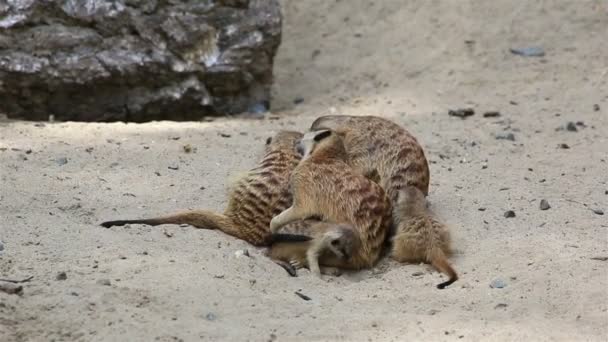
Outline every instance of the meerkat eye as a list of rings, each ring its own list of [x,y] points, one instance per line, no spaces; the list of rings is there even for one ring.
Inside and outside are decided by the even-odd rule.
[[[332,132],[329,130],[319,132],[316,136],[315,134],[314,138],[313,138],[315,142],[318,142],[330,136]]]
[[[266,143],[266,145],[269,145],[272,141],[272,137],[268,137],[270,138],[267,138]]]
[[[333,240],[331,242],[332,247],[333,246],[338,246],[339,244],[339,240],[337,239]]]

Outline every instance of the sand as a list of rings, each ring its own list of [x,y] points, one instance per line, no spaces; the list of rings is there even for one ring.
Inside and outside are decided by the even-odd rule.
[[[24,283],[22,296],[0,293],[0,341],[361,341],[464,340],[605,341],[608,336],[608,215],[608,193],[608,7],[604,1],[362,1],[283,1],[284,34],[275,69],[274,108],[265,120],[230,118],[209,122],[125,124],[42,123],[1,120],[0,135],[0,278],[33,279]],[[382,115],[403,125],[420,140],[431,164],[430,204],[439,217],[451,227],[457,253],[451,260],[462,278],[443,292],[434,287],[444,278],[427,265],[403,265],[384,259],[376,268],[319,281],[305,270],[295,279],[263,256],[261,250],[216,231],[174,226],[149,227],[140,225],[103,229],[97,223],[109,219],[146,216],[190,208],[224,209],[227,185],[233,175],[254,165],[266,138],[281,128],[305,130],[316,116],[331,113]],[[510,48],[542,46],[545,57],[521,57],[508,52]],[[476,114],[464,119],[449,116],[447,110],[472,107]],[[540,199],[546,199],[552,208],[540,211]],[[482,117],[488,111],[500,111],[500,117]],[[505,219],[506,210],[513,210],[517,216]],[[195,149],[191,154],[183,151],[186,144]],[[576,132],[564,128],[573,121]],[[306,302],[295,291],[311,298]]]

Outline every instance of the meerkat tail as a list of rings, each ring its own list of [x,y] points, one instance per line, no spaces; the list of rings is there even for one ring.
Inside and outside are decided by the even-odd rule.
[[[441,249],[435,248],[432,254],[431,260],[428,260],[430,264],[440,271],[444,273],[450,278],[446,281],[437,285],[437,289],[443,289],[458,280],[458,275],[449,263],[445,254]]]
[[[143,224],[153,226],[165,224],[187,224],[197,228],[219,230],[227,234],[247,241],[241,229],[238,228],[229,217],[212,211],[202,210],[193,210],[160,217],[144,219],[123,220],[107,221],[100,224],[107,229],[113,226],[122,226],[126,224]]]

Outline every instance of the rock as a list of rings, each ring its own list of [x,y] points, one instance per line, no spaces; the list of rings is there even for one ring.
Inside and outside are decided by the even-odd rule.
[[[451,110],[448,111],[448,115],[451,116],[459,117],[463,119],[467,118],[466,117],[474,115],[474,109],[470,108],[465,108],[461,109]]]
[[[524,47],[522,48],[512,48],[511,47],[510,52],[516,55],[518,55],[526,57],[541,57],[545,56],[545,53],[543,48],[539,47]]]
[[[595,256],[597,257],[592,257],[589,259],[600,261],[608,261],[608,256]]]
[[[420,271],[418,271],[413,273],[412,272],[412,276],[416,277],[424,275],[424,273]]]
[[[493,308],[498,309],[503,309],[507,307],[508,305],[504,303],[499,303]]]
[[[4,282],[0,282],[0,292],[3,292],[8,294],[12,294],[21,295],[23,292],[23,287],[14,283]]]
[[[251,256],[250,255],[247,249],[243,249],[245,250],[239,250],[235,251],[235,256],[238,258],[247,257]]]
[[[513,210],[509,210],[505,212],[504,215],[505,218],[511,218],[516,217],[516,215],[514,211]]]
[[[490,287],[492,288],[496,288],[500,289],[505,287],[508,285],[503,280],[499,279],[495,279],[490,283]]]
[[[0,241],[0,252],[4,251],[4,245],[2,241]]]
[[[568,122],[566,126],[566,130],[569,131],[574,132],[578,131],[576,124],[573,122]]]
[[[564,143],[560,143],[558,146],[560,147],[558,148],[564,149],[568,149],[570,148],[569,145],[568,145]]]
[[[296,97],[293,101],[293,103],[297,105],[298,104],[300,104],[304,102],[304,98],[300,97]]]
[[[597,209],[592,209],[593,212],[598,215],[604,215],[604,214],[603,210],[599,209],[595,208]]]
[[[65,280],[67,279],[67,275],[66,272],[59,272],[56,277],[56,280],[61,281]]]
[[[483,113],[483,117],[486,118],[498,117],[500,116],[500,112],[496,111],[490,111]]]
[[[306,301],[310,301],[311,299],[310,297],[298,291],[294,292],[297,296]]]
[[[60,166],[62,166],[68,163],[68,159],[65,157],[60,157],[55,160],[55,162]]]
[[[540,210],[547,210],[551,208],[551,207],[546,199],[542,199],[540,202]]]
[[[478,211],[482,211],[482,212],[486,210],[486,208],[485,207],[482,207],[478,208]]]
[[[218,318],[217,317],[214,313],[208,313],[205,315],[205,319],[209,321],[214,321]]]
[[[599,111],[600,109],[600,108],[599,104],[594,104],[593,106],[593,110],[595,111]]]
[[[98,279],[96,283],[100,285],[106,286],[110,286],[111,285],[111,281],[108,279]]]
[[[179,166],[168,166],[168,169],[173,170],[179,170]]]
[[[515,137],[513,133],[501,132],[503,133],[500,133],[496,134],[495,138],[498,140],[504,140],[515,141]]]
[[[281,16],[279,0],[215,0],[193,1],[119,0],[57,0],[35,1],[16,0],[0,2],[0,104],[9,118],[47,120],[52,114],[56,120],[101,121],[197,120],[206,115],[236,114],[260,108],[267,112],[269,107],[273,60],[281,39]]]

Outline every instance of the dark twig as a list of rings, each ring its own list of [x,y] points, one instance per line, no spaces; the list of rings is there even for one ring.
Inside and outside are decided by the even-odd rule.
[[[13,283],[17,284],[18,283],[23,283],[31,281],[34,277],[35,276],[31,276],[29,277],[21,280],[5,279],[0,278],[0,281]]]

